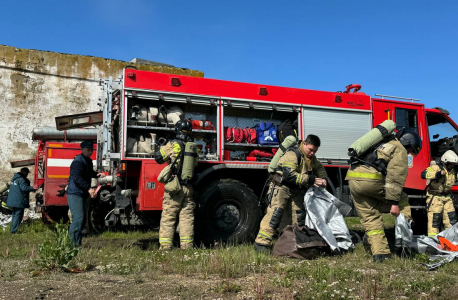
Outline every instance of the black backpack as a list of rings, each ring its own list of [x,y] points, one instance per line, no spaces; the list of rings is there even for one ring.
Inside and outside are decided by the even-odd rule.
[[[290,135],[294,135],[297,139],[297,135],[298,123],[296,119],[293,123],[291,120],[287,119],[284,121],[278,126],[277,131],[277,135],[279,139],[280,145],[286,137]]]

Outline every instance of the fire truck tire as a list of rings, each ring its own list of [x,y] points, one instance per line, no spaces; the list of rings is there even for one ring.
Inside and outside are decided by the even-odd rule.
[[[105,218],[106,214],[110,211],[110,207],[107,203],[100,201],[98,198],[92,201],[91,201],[89,206],[87,220],[87,226],[90,232],[95,234],[99,234],[109,229],[105,225]]]
[[[214,182],[207,187],[200,195],[198,211],[196,219],[197,223],[197,235],[204,244],[212,244],[216,242],[220,243],[239,244],[245,242],[252,242],[258,230],[261,219],[261,211],[258,205],[258,199],[251,189],[246,185],[240,181],[229,179],[223,179]]]

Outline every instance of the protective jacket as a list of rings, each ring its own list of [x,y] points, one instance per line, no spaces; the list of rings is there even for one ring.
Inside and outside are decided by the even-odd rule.
[[[456,181],[456,171],[453,167],[451,170],[447,170],[442,164],[438,165],[432,162],[430,166],[421,173],[421,178],[427,179],[428,189],[428,193],[432,194],[445,195],[450,193],[451,189]],[[441,172],[442,170],[446,171],[446,175],[442,175]]]
[[[177,175],[181,174],[181,170],[178,170],[181,160],[181,151],[185,151],[185,143],[175,140],[169,141],[166,145],[162,146],[158,152],[156,152],[155,157],[157,163],[161,164],[165,162],[172,163],[177,158],[175,165],[176,169],[175,174]],[[194,167],[196,167],[198,163],[198,148],[195,153],[197,154],[195,158]]]
[[[70,169],[70,175],[68,183],[67,194],[77,195],[82,196],[87,196],[88,191],[91,187],[91,179],[97,177],[97,173],[94,171],[92,159],[81,154],[76,156],[71,164]]]
[[[305,156],[302,149],[305,142],[303,140],[299,147],[292,147],[280,158],[275,172],[281,176],[281,184],[286,186],[294,190],[301,189],[306,189],[314,184],[316,178],[320,178],[327,179],[327,173],[322,165],[314,155],[310,159]]]
[[[389,204],[396,204],[400,201],[401,195],[406,179],[408,172],[408,161],[407,152],[402,144],[396,139],[395,139],[379,146],[376,151],[377,159],[386,164],[386,175],[384,175],[373,167],[362,164],[353,165],[347,173],[346,180],[373,181],[378,181],[383,183],[385,192],[385,198]]]
[[[13,177],[10,183],[9,192],[6,206],[13,208],[29,208],[29,193],[36,190],[31,186],[30,187],[30,182],[22,173],[18,172]]]

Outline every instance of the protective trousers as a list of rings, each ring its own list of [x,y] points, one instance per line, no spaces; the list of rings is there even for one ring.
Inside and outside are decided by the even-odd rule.
[[[193,247],[194,227],[194,215],[195,203],[193,199],[193,189],[192,185],[188,184],[186,185],[182,185],[182,189],[178,192],[172,195],[164,191],[163,204],[163,209],[161,217],[159,236],[160,249],[165,250],[172,249],[176,222],[179,217],[180,239],[180,245],[181,249],[188,249]]]
[[[392,204],[387,203],[385,199],[384,186],[384,182],[377,180],[352,180],[349,181],[352,199],[355,206],[361,218],[360,220],[365,229],[371,249],[373,255],[386,254],[391,254],[384,230],[383,218],[382,213],[389,212]],[[398,202],[400,212],[404,214],[407,220],[411,220],[411,212],[407,194],[402,192],[400,201]]]
[[[255,241],[257,244],[266,245],[270,244],[274,235],[279,227],[281,228],[290,224],[297,224],[301,226],[305,225],[305,219],[306,213],[303,201],[304,201],[304,193],[299,191],[293,191],[285,186],[278,186],[271,183],[267,196],[272,195],[270,204],[267,208],[266,214],[262,219],[259,232]]]
[[[445,230],[452,226],[458,221],[456,213],[454,207],[452,198],[449,196],[440,196],[428,194],[426,204],[427,204],[428,220],[428,236],[436,236],[440,231],[440,227],[443,220]]]

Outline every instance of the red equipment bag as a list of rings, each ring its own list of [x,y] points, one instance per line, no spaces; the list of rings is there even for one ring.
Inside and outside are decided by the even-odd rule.
[[[261,150],[255,149],[257,150],[253,150],[246,156],[248,157],[252,157],[269,158],[273,158],[274,156],[274,154],[272,153],[270,153],[265,150]]]
[[[215,130],[215,128],[211,122],[207,120],[191,120],[192,124],[192,128],[198,130]]]
[[[224,135],[225,141],[231,143],[229,142],[233,142],[233,133],[232,129],[234,128],[228,127],[224,127]]]
[[[245,130],[247,134],[246,135],[246,140],[245,142],[249,144],[256,144],[257,142],[257,134],[255,129],[248,127]]]
[[[239,129],[241,130],[243,134],[243,138],[241,142],[242,143],[247,143],[248,132],[247,131],[245,127],[245,129],[241,128]]]
[[[239,127],[225,127],[224,130],[225,137],[225,141],[231,143],[243,143],[256,144],[257,140],[256,139],[256,130],[252,128],[247,128],[243,129]]]
[[[239,127],[237,128],[232,128],[233,134],[233,142],[236,143],[242,143],[244,139],[244,134],[243,130]]]

